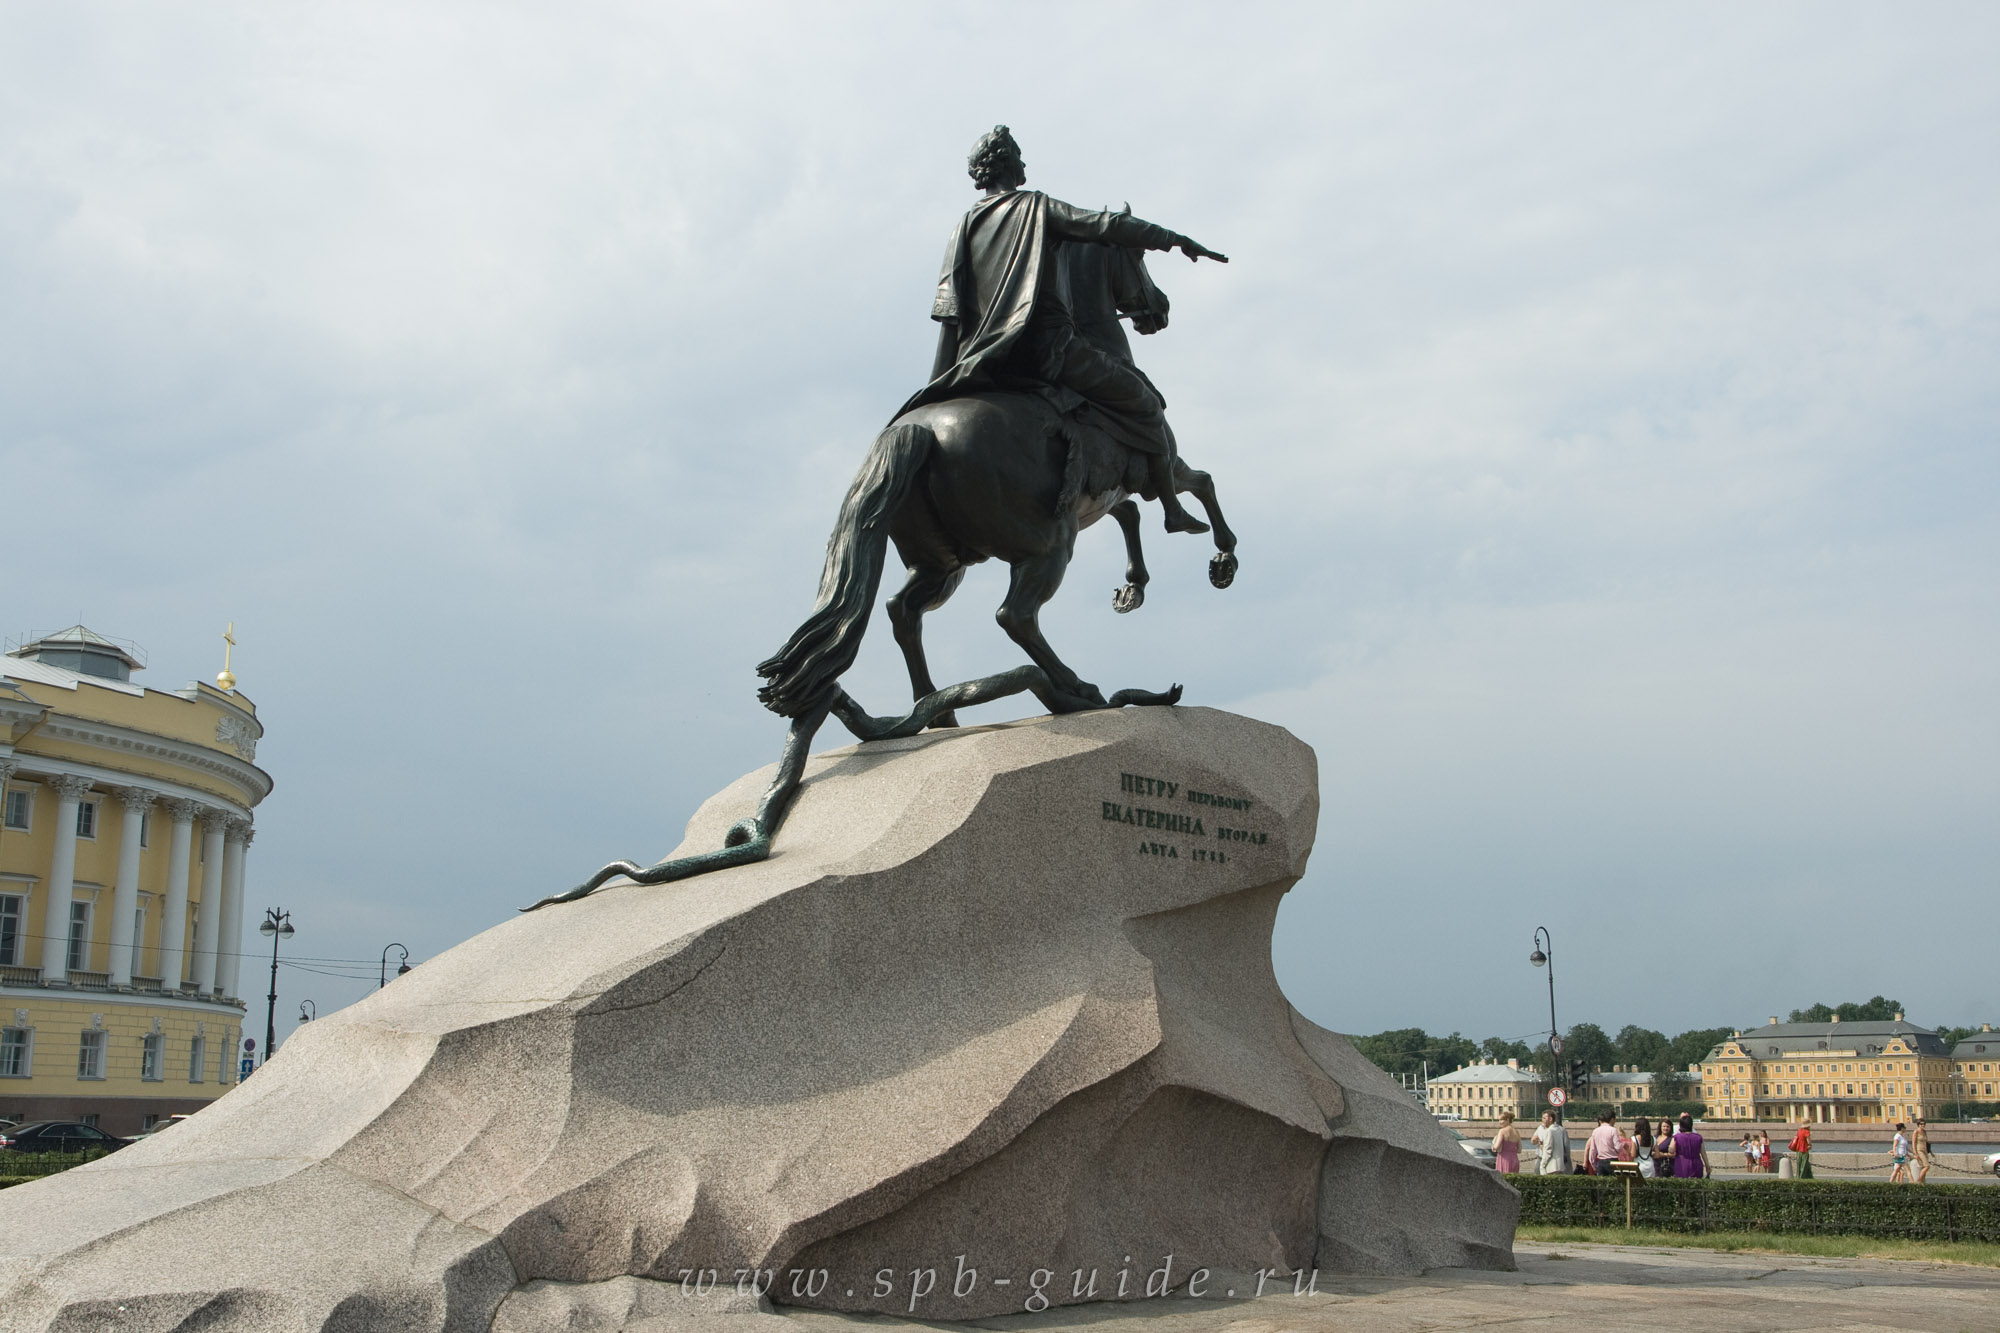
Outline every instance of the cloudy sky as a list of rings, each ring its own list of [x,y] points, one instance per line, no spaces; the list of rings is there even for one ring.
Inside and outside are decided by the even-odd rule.
[[[1887,992],[1931,1024],[2000,1019],[1993,962],[2000,754],[2000,381],[2000,15],[1990,6],[523,5],[4,5],[0,46],[0,469],[9,635],[84,622],[149,646],[156,688],[215,673],[224,622],[237,622],[240,688],[259,705],[277,791],[259,812],[249,909],[291,908],[300,958],[373,959],[393,939],[428,957],[613,856],[658,856],[707,793],[774,756],[781,727],[754,703],[752,668],[804,614],[839,494],[874,431],[929,367],[931,287],[946,233],[973,195],[961,162],[980,130],[1012,124],[1037,187],[1084,206],[1123,204],[1232,255],[1228,268],[1154,258],[1176,319],[1138,352],[1169,398],[1185,455],[1214,473],[1244,545],[1236,587],[1208,588],[1201,542],[1149,534],[1156,581],[1141,613],[1115,617],[1116,530],[1091,530],[1044,625],[1073,665],[1106,688],[1184,680],[1191,700],[1283,722],[1319,751],[1325,808],[1312,868],[1284,907],[1277,966],[1296,1004],[1327,1026],[1531,1034],[1547,1022],[1529,930],[1555,929],[1564,1018],[1681,1030]],[[990,619],[1005,576],[986,567],[930,625],[939,678],[982,674],[1018,660]],[[850,687],[880,712],[905,688],[880,620]],[[373,982],[287,972],[282,1009],[348,1003]]]

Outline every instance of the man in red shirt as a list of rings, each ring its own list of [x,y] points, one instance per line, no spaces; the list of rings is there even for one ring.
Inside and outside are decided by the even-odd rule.
[[[1798,1179],[1813,1179],[1811,1165],[1811,1132],[1809,1124],[1802,1124],[1789,1146],[1795,1157],[1795,1174]]]

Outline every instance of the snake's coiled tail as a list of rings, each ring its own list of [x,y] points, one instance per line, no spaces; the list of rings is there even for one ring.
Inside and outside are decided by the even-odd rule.
[[[837,524],[828,542],[821,584],[814,611],[774,656],[757,666],[757,673],[767,679],[757,696],[772,712],[795,718],[829,697],[834,685],[854,661],[870,617],[884,566],[890,524],[930,456],[937,439],[925,425],[893,425],[878,436],[845,498]]]

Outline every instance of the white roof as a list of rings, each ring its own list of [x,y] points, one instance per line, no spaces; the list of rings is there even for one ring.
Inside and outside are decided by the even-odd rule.
[[[1531,1070],[1512,1068],[1503,1063],[1497,1064],[1475,1064],[1429,1080],[1431,1084],[1448,1083],[1505,1083],[1509,1082],[1536,1083],[1540,1081],[1539,1076]]]
[[[81,673],[39,661],[0,656],[0,674],[15,680],[73,690],[83,683],[137,697],[145,696],[146,688],[142,685]]]

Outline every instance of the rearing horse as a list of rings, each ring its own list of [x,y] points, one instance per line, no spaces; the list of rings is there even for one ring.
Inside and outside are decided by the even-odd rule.
[[[1110,513],[1127,539],[1127,583],[1114,594],[1114,609],[1128,612],[1141,604],[1146,579],[1134,495],[1152,499],[1145,458],[1084,421],[1064,417],[1038,392],[1020,390],[973,393],[906,411],[878,436],[846,496],[827,551],[816,608],[776,655],[758,666],[761,701],[792,722],[776,776],[753,815],[729,828],[723,849],[644,867],[629,861],[612,862],[576,888],[523,909],[579,899],[617,875],[650,885],[764,859],[802,780],[812,738],[830,714],[865,741],[956,724],[955,709],[1031,689],[1052,713],[1178,701],[1181,692],[1120,691],[1108,698],[1063,663],[1040,633],[1037,613],[1062,583],[1079,531]],[[1011,565],[1010,584],[996,619],[1035,664],[938,690],[931,678],[921,642],[922,616],[947,601],[971,564],[998,558]],[[1128,316],[1142,334],[1167,325],[1168,299],[1150,280],[1140,251],[1092,243],[1064,243],[1057,254],[1079,332],[1111,356],[1133,361],[1119,319]],[[901,718],[870,718],[839,686],[865,634],[892,539],[909,573],[885,608],[908,668],[917,705]],[[1221,515],[1210,476],[1176,460],[1172,484],[1197,498],[1209,516],[1217,552],[1210,562],[1210,581],[1228,587],[1237,570],[1236,539]]]
[[[922,616],[946,602],[971,564],[998,558],[1011,566],[1010,583],[995,618],[1049,680],[1051,711],[1069,712],[1110,706],[1096,686],[1084,681],[1056,655],[1039,630],[1038,612],[1061,585],[1079,532],[1109,513],[1121,523],[1128,549],[1128,582],[1113,598],[1116,609],[1127,612],[1141,603],[1146,578],[1133,495],[1149,497],[1144,459],[1098,430],[1062,417],[1036,392],[995,390],[921,406],[897,418],[877,439],[848,492],[829,544],[815,611],[776,654],[756,668],[767,680],[758,697],[775,712],[797,718],[821,701],[855,659],[879,585],[888,541],[893,540],[909,575],[886,609],[919,700],[935,691],[921,643]],[[1105,244],[1065,243],[1058,254],[1080,333],[1128,365],[1133,361],[1119,318],[1129,316],[1143,334],[1166,327],[1168,300],[1148,276],[1141,252]],[[1211,477],[1176,460],[1174,487],[1197,497],[1210,518],[1217,554],[1211,561],[1210,580],[1219,589],[1234,580],[1236,539],[1221,515]],[[952,725],[948,710],[930,725]]]

